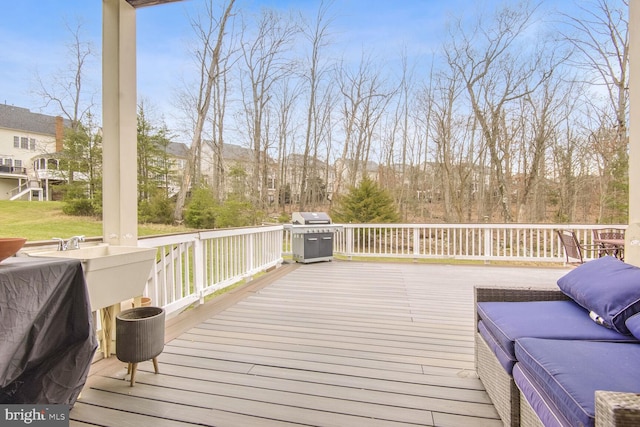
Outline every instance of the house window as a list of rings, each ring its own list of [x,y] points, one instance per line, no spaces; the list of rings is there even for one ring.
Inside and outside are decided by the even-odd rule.
[[[8,158],[5,158],[4,161],[4,165],[9,166],[13,165],[12,164],[12,159]]]
[[[36,142],[35,138],[30,138],[29,141],[29,148],[31,151],[35,151],[36,149]]]
[[[25,149],[29,149],[28,137],[21,137],[21,141],[20,148]]]
[[[22,168],[22,160],[17,160],[17,158],[14,162],[14,167],[17,168]]]
[[[19,148],[20,146],[20,138],[18,136],[14,136],[14,148]]]

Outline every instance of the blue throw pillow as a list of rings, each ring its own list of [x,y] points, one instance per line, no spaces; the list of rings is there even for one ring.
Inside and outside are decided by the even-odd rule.
[[[640,268],[625,263],[614,257],[606,256],[586,263],[576,268],[558,280],[558,285],[560,289],[577,303],[591,312],[591,316],[596,322],[629,336],[630,332],[625,323],[627,319],[640,311]]]
[[[640,313],[638,313],[628,318],[625,323],[626,326],[630,331],[634,337],[640,339]]]

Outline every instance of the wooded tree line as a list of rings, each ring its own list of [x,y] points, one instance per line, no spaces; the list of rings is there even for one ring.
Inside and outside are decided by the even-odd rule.
[[[332,31],[332,4],[320,0],[315,16],[265,9],[258,15],[250,15],[231,0],[205,0],[203,11],[190,19],[194,32],[193,57],[198,79],[182,86],[179,99],[189,137],[189,155],[173,210],[174,219],[181,220],[192,189],[205,187],[219,203],[226,199],[230,169],[222,154],[225,143],[251,148],[253,156],[247,175],[248,200],[255,209],[276,212],[326,209],[367,175],[392,195],[404,221],[465,222],[626,222],[628,197],[628,0],[576,1],[575,13],[550,17],[541,4],[525,1],[507,4],[498,10],[451,19],[443,42],[427,66],[406,51],[393,58],[377,58],[374,48],[357,58],[336,56],[335,35]]]

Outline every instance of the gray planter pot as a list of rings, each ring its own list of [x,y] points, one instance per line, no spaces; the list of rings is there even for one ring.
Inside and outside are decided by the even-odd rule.
[[[157,356],[163,351],[165,330],[165,310],[159,307],[138,307],[123,311],[116,316],[116,355],[119,360],[128,363],[128,371],[131,375],[130,386],[134,385],[137,363],[152,359],[156,374],[158,371]]]

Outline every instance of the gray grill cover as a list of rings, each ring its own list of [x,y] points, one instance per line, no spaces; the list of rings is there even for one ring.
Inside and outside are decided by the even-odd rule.
[[[321,212],[293,212],[292,215],[292,223],[300,225],[318,225],[331,224],[331,219],[327,213]]]

